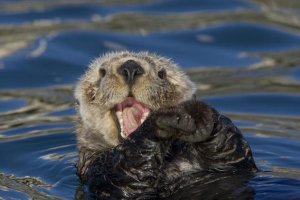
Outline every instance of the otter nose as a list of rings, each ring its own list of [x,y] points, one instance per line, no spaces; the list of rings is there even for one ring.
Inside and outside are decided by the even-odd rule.
[[[126,82],[130,85],[132,85],[136,78],[144,73],[144,71],[142,67],[137,63],[133,60],[129,60],[127,61],[121,65],[119,69],[118,68],[118,73],[123,76]]]

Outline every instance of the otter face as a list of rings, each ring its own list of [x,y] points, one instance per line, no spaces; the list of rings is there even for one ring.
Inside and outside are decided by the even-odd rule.
[[[107,144],[115,146],[119,143],[119,136],[126,138],[140,126],[150,113],[164,106],[174,105],[186,100],[191,99],[195,91],[195,86],[181,70],[173,63],[168,59],[144,52],[139,53],[123,52],[117,53],[110,53],[94,60],[86,74],[82,77],[75,90],[75,96],[78,101],[78,112],[80,120],[80,129],[78,129],[78,139],[81,144],[90,142],[95,143],[98,138],[102,138]],[[93,138],[91,142],[87,138]]]

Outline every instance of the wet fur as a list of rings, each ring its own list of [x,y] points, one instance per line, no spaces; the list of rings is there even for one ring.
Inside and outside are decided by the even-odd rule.
[[[168,197],[186,185],[194,183],[201,184],[211,181],[212,176],[224,174],[251,174],[256,168],[249,145],[243,138],[240,132],[227,117],[221,115],[216,111],[205,104],[196,100],[191,100],[195,90],[195,86],[181,70],[172,62],[168,59],[144,52],[139,53],[125,52],[119,52],[105,55],[93,61],[89,69],[79,82],[75,91],[75,96],[78,102],[78,117],[76,122],[77,130],[77,144],[79,152],[79,159],[77,165],[77,173],[82,181],[97,198],[104,199],[140,198],[142,199]],[[143,124],[127,139],[120,138],[119,128],[114,115],[114,106],[126,99],[130,94],[138,101],[150,108],[152,112]],[[141,65],[146,74],[136,80],[132,87],[128,86],[116,71],[120,65],[129,59],[133,60]],[[166,70],[166,78],[160,79],[157,75],[160,70]],[[106,70],[105,76],[98,71],[102,69]],[[199,174],[201,178],[195,178],[194,173]]]
[[[249,145],[243,138],[240,132],[227,117],[221,115],[213,109],[201,102],[194,100],[190,100],[175,106],[162,108],[152,114],[132,136],[113,149],[100,153],[90,165],[83,181],[88,185],[90,190],[100,199],[137,199],[160,198],[167,197],[171,195],[181,188],[194,183],[201,184],[206,184],[210,181],[217,180],[222,176],[227,175],[239,175],[249,176],[256,171],[256,168]]]

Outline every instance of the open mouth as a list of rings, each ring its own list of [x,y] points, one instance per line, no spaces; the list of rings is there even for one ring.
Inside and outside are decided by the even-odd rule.
[[[132,97],[127,97],[126,100],[120,103],[115,106],[116,111],[116,115],[118,119],[120,125],[121,131],[121,137],[126,138],[138,128],[145,120],[151,111],[141,103],[137,101]]]

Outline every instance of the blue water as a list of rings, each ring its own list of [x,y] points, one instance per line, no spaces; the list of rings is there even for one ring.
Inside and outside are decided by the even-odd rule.
[[[91,60],[106,52],[119,50],[148,51],[171,58],[182,67],[198,86],[197,97],[231,118],[242,131],[250,144],[258,166],[262,171],[247,183],[254,192],[254,199],[300,199],[300,105],[300,27],[299,2],[291,0],[280,1],[236,0],[168,0],[142,1],[132,4],[126,1],[119,3],[112,1],[33,1],[23,1],[0,1],[0,199],[79,199],[82,189],[75,173],[74,165],[77,158],[76,143],[73,122],[75,115],[73,99],[73,89],[80,76],[86,69]]]

